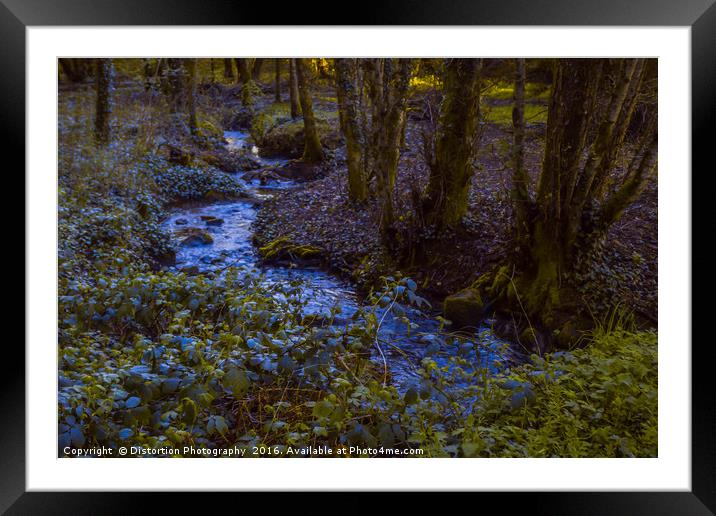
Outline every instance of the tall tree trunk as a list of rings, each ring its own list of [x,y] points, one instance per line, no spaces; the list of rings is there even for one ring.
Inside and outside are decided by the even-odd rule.
[[[251,76],[248,58],[235,58],[234,60],[236,65],[237,73],[237,81],[241,84],[245,84],[251,80]]]
[[[476,59],[454,59],[447,59],[445,66],[444,83],[444,93],[432,155],[429,163],[430,175],[426,193],[425,211],[426,221],[441,228],[453,226],[460,222],[467,211],[469,189],[473,170],[472,161],[474,150],[479,113],[480,75],[482,60]]]
[[[296,72],[296,59],[289,59],[289,89],[291,112],[291,117],[294,119],[301,116],[301,112],[299,99],[298,84]]]
[[[96,105],[94,129],[95,142],[99,145],[105,145],[109,142],[110,128],[109,124],[111,111],[111,94],[113,70],[112,59],[96,59]]]
[[[316,73],[319,78],[324,79],[328,78],[329,76],[328,70],[326,64],[322,58],[315,58],[316,69]]]
[[[369,150],[366,157],[369,161],[376,184],[381,207],[380,214],[380,228],[385,242],[389,245],[393,244],[394,230],[393,192],[400,152],[400,143],[407,104],[407,96],[412,69],[412,59],[366,59],[364,63],[370,98],[372,106],[371,131]]]
[[[581,259],[589,259],[589,252],[630,203],[635,200],[655,172],[657,141],[656,104],[647,109],[647,122],[638,141],[624,153],[624,135],[632,117],[636,99],[648,93],[643,86],[648,67],[644,59],[622,59],[611,61],[600,59],[559,59],[556,64],[549,107],[543,162],[535,199],[531,199],[526,188],[513,195],[516,213],[523,211],[528,238],[523,255],[517,259],[514,277],[505,287],[503,301],[513,305],[514,313],[524,313],[532,324],[540,325],[548,329],[557,329],[563,322],[564,313],[569,311],[570,296],[565,300],[566,281]],[[614,176],[618,157],[626,161],[625,173]],[[514,171],[517,184],[526,180],[521,168],[516,166]],[[607,181],[618,182],[615,187],[606,190],[600,184]]]
[[[516,235],[516,240],[520,246],[524,245],[529,231],[528,225],[530,200],[529,195],[529,178],[524,163],[524,151],[525,121],[524,117],[525,105],[525,91],[526,73],[525,58],[517,58],[515,62],[515,71],[513,105],[512,115],[513,129],[512,161],[513,177],[511,195],[515,213],[514,228]]]
[[[247,107],[253,106],[253,95],[255,87],[254,81],[253,81],[249,65],[249,58],[235,58],[235,61],[237,69],[237,80],[242,85],[242,89],[241,93],[242,97],[242,104]]]
[[[281,60],[277,58],[278,59],[274,59],[275,75],[275,83],[274,87],[275,91],[274,101],[277,103],[281,103],[280,77],[281,69],[280,64],[281,66]]]
[[[298,84],[300,102],[303,115],[304,125],[304,151],[302,161],[314,163],[322,161],[324,158],[323,150],[317,130],[317,126],[312,106],[312,100],[307,78],[307,64],[305,59],[296,59],[296,69]]]
[[[156,64],[153,64],[152,59],[148,58],[142,59],[143,65],[143,69],[144,87],[145,91],[151,90],[155,80],[157,69]]]
[[[337,101],[338,99],[340,125],[346,141],[346,159],[348,170],[348,189],[349,197],[352,201],[363,202],[367,197],[367,183],[365,171],[363,131],[358,119],[359,113],[359,96],[356,81],[356,64],[354,59],[335,59]]]
[[[233,79],[234,77],[233,64],[231,59],[229,58],[225,58],[223,59],[224,67],[224,77],[228,79]]]
[[[169,78],[169,73],[168,58],[157,58],[157,76],[159,89],[164,96],[171,101],[171,86]]]
[[[183,59],[179,58],[166,58],[167,71],[166,69],[168,89],[170,111],[176,114],[183,113],[185,109],[187,97],[186,96],[186,71],[184,67]]]
[[[196,99],[197,67],[197,62],[196,58],[188,58],[184,60],[184,67],[186,68],[188,77],[187,78],[188,82],[186,90],[187,100],[186,104],[189,117],[189,127],[191,135],[197,135]]]
[[[261,77],[261,73],[265,59],[263,58],[255,58],[253,62],[252,69],[252,78],[254,81],[259,82]]]

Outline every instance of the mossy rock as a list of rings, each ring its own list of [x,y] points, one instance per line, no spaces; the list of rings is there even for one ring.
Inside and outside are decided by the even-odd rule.
[[[304,148],[304,125],[302,119],[288,121],[272,128],[259,143],[259,147],[263,156],[285,156],[293,158],[301,158]],[[340,144],[341,140],[340,134],[336,127],[324,120],[317,119],[317,128],[320,141],[325,148],[334,149]]]
[[[303,155],[304,143],[304,126],[302,118],[291,119],[289,103],[276,103],[268,106],[253,117],[250,128],[250,134],[263,156],[284,156],[292,158],[299,158]],[[341,135],[338,129],[338,122],[337,113],[330,111],[316,112],[316,120],[319,137],[323,146],[329,149],[335,149],[341,142]]]
[[[237,111],[224,116],[223,125],[226,129],[231,131],[242,130],[249,128],[254,117],[254,113],[252,109],[242,108]]]
[[[485,315],[486,306],[478,289],[468,288],[445,298],[443,305],[443,316],[452,322],[453,327],[462,328],[470,326],[476,327]]]
[[[275,116],[264,112],[261,112],[252,119],[250,127],[250,134],[252,138],[257,144],[261,145],[265,137],[270,130],[277,125],[291,119],[288,117],[279,119]]]
[[[220,201],[231,200],[242,195],[233,195],[229,193],[221,191],[213,190],[209,190],[203,197],[203,199],[210,202],[216,201]]]
[[[254,170],[264,166],[260,159],[256,156],[248,152],[229,151],[223,150],[205,154],[201,158],[205,163],[220,170],[227,172],[232,172]]]
[[[290,115],[290,106],[286,103],[275,103],[268,106],[257,114],[255,114],[251,120],[249,131],[252,138],[258,145],[270,130],[274,127],[283,123],[291,120]]]
[[[212,244],[213,242],[213,237],[207,232],[197,228],[188,228],[178,233],[183,236],[180,245],[188,247],[193,247]]]
[[[201,120],[198,124],[198,131],[199,135],[207,139],[219,140],[223,140],[223,130],[211,121],[207,120]]]
[[[315,164],[304,162],[300,160],[293,160],[281,166],[272,169],[273,174],[282,178],[294,181],[301,181],[317,179],[322,173],[320,167]]]

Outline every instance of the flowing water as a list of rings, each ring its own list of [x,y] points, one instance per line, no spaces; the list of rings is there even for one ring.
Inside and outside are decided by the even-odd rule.
[[[182,207],[171,212],[164,224],[177,243],[188,228],[196,228],[211,234],[214,243],[195,246],[178,246],[175,269],[191,268],[199,272],[219,271],[229,266],[242,266],[259,270],[267,283],[283,282],[299,280],[303,283],[307,302],[306,313],[329,315],[331,307],[340,306],[340,318],[348,318],[358,309],[362,301],[354,285],[329,272],[316,267],[295,267],[262,264],[252,242],[252,225],[261,204],[248,199]],[[430,335],[439,331],[439,324],[434,315],[409,307],[403,307],[410,319],[417,326],[408,333],[405,324],[390,312],[386,314],[380,329],[380,342],[384,344],[374,352],[375,361],[387,364],[393,383],[401,390],[418,380],[417,368],[423,357],[429,355],[441,365],[447,364],[449,355],[458,353],[472,361],[475,366],[488,367],[493,371],[510,362],[514,357],[506,345],[494,336],[487,327],[482,327],[472,336],[469,349],[465,343],[437,349]],[[256,199],[270,198],[276,190],[296,188],[297,184],[291,181],[274,181],[267,184],[243,179],[245,172],[237,171],[234,175]],[[225,137],[230,147],[245,148],[258,156],[258,148],[248,148],[248,135],[241,132],[226,132]],[[265,167],[280,165],[286,160],[260,158]],[[206,225],[209,216],[224,220],[221,225]]]

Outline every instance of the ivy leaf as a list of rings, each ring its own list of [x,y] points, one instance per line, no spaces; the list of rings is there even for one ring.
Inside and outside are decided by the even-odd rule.
[[[118,435],[121,440],[125,440],[125,441],[132,437],[134,434],[133,430],[129,428],[125,428],[121,430],[120,430],[118,434]]]
[[[230,390],[235,397],[238,397],[242,395],[249,389],[251,382],[245,371],[235,367],[232,367],[224,376],[222,379],[222,383],[226,388]]]
[[[207,431],[210,433],[217,432],[223,436],[228,432],[228,426],[224,417],[219,415],[209,416],[207,423]]]
[[[484,442],[463,442],[461,446],[463,453],[465,457],[476,457],[480,451],[484,448]]]
[[[414,387],[410,387],[406,392],[404,396],[404,402],[408,405],[412,405],[418,402],[418,392],[416,388]]]
[[[85,438],[83,433],[81,429],[77,426],[73,426],[70,431],[70,440],[72,445],[76,447],[82,447],[85,443]]]
[[[126,408],[130,409],[136,407],[140,404],[141,400],[139,397],[134,396],[129,398],[128,398],[125,403]]]
[[[317,402],[313,409],[313,415],[316,417],[327,417],[333,412],[334,408],[333,403],[328,400],[322,400],[319,402]]]

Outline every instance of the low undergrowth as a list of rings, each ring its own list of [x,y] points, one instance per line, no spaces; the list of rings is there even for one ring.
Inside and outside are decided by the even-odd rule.
[[[632,333],[616,327],[595,335],[589,348],[531,358],[527,363],[494,372],[478,366],[483,344],[477,336],[457,336],[441,330],[423,336],[428,350],[408,385],[394,385],[381,358],[387,345],[379,335],[386,311],[391,311],[411,327],[407,305],[425,305],[412,279],[387,276],[356,313],[340,319],[341,307],[327,307],[323,317],[306,317],[308,295],[300,281],[270,283],[256,270],[228,268],[219,273],[189,276],[160,265],[171,261],[172,245],[159,223],[169,202],[210,197],[211,191],[241,195],[218,170],[174,166],[151,153],[118,139],[105,152],[80,147],[65,137],[78,129],[61,126],[59,207],[58,336],[59,389],[58,408],[59,456],[77,448],[134,446],[163,455],[183,455],[183,446],[212,450],[266,446],[278,455],[311,447],[357,447],[350,456],[382,456],[378,449],[421,450],[423,457],[656,456],[656,333]]]

